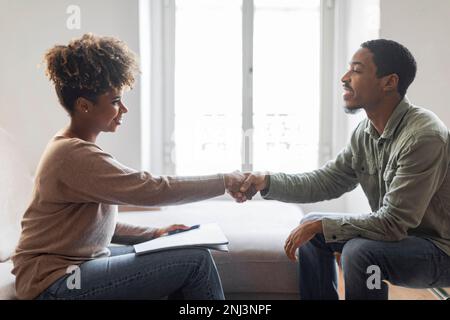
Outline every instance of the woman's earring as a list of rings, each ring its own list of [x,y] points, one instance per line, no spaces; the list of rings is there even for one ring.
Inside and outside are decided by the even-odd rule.
[[[85,109],[85,113],[89,112],[88,111],[88,109]]]

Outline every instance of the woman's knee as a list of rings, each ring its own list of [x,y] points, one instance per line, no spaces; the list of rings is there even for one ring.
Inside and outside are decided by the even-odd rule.
[[[214,264],[212,256],[208,249],[193,247],[195,248],[183,248],[171,250],[161,251],[154,254],[142,255],[136,257],[137,261],[130,266],[138,269],[143,268],[161,268],[168,268],[170,269],[183,267],[186,270],[190,269],[193,272],[197,272],[200,268],[209,267]]]
[[[210,251],[208,249],[204,248],[186,248],[188,249],[184,249],[186,254],[190,257],[195,258],[193,259],[199,263],[197,264],[213,265],[214,261]]]

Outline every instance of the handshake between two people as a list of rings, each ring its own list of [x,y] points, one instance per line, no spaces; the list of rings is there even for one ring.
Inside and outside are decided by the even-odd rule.
[[[268,187],[268,172],[251,172],[243,173],[239,171],[235,171],[231,173],[223,174],[223,176],[226,192],[234,198],[236,202],[242,203],[248,200],[251,200],[256,193]],[[175,231],[182,230],[188,230],[190,227],[183,224],[175,224],[156,229],[153,234],[153,238],[157,238]]]
[[[269,187],[269,172],[252,172],[244,173],[237,171],[228,174],[224,174],[224,179],[227,193],[228,193],[239,203],[249,200],[257,193]],[[299,260],[296,254],[297,249],[312,239],[317,233],[323,233],[323,228],[321,219],[317,220],[305,221],[295,228],[289,235],[285,242],[284,249],[288,258],[293,261]]]
[[[268,187],[268,172],[249,172],[243,173],[239,171],[235,171],[231,173],[224,174],[224,180],[226,191],[234,198],[236,202],[241,203],[252,199],[254,195]]]
[[[252,199],[255,194],[268,188],[269,188],[269,172],[249,172],[243,173],[239,171],[235,171],[231,173],[223,174],[223,176],[226,192],[232,196],[235,200],[237,202],[241,203]],[[312,220],[303,222],[292,231],[286,240],[284,249],[288,258],[294,261],[297,260],[296,251],[299,247],[311,240],[317,233],[323,233],[322,220]],[[186,230],[190,228],[189,226],[181,225],[172,225],[165,228],[158,229],[154,236],[156,237],[178,230]]]

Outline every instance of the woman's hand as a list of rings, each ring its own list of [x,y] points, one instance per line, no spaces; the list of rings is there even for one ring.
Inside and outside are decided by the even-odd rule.
[[[240,189],[243,182],[246,178],[246,177],[243,173],[238,170],[236,170],[236,171],[222,175],[224,176],[225,188],[228,193],[232,193],[239,192]]]
[[[155,238],[157,238],[168,233],[168,232],[178,230],[185,230],[190,228],[191,227],[181,224],[174,224],[169,226],[157,229],[157,230],[155,233]]]

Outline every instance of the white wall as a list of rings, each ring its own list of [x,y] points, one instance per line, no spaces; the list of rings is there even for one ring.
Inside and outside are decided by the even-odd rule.
[[[407,94],[410,101],[414,104],[420,105],[434,112],[450,127],[450,110],[448,100],[448,94],[450,87],[450,0],[431,0],[427,1],[419,0],[381,0],[381,37],[398,41],[407,47],[415,57],[418,65],[417,75]]]
[[[53,134],[68,123],[68,117],[58,102],[52,86],[45,76],[43,67],[38,67],[46,50],[57,43],[66,44],[71,38],[79,36],[86,32],[104,35],[116,36],[125,41],[134,52],[139,53],[138,20],[138,0],[132,0],[79,0],[75,1],[71,0],[0,0],[0,41],[1,45],[0,56],[0,126],[13,134],[20,147],[25,150],[30,171],[34,171],[45,145]],[[130,110],[125,117],[124,123],[115,134],[106,134],[98,139],[98,144],[124,164],[136,168],[140,168],[140,133],[139,87],[137,83],[134,90],[125,95],[124,99]],[[66,21],[69,16],[66,12],[67,7],[72,4],[81,7],[81,30],[69,30],[66,26]]]

